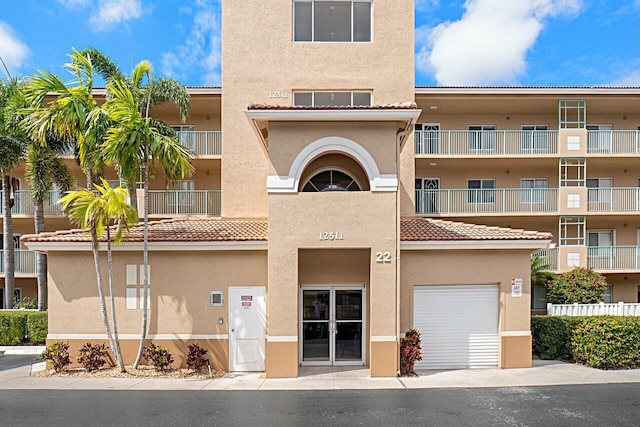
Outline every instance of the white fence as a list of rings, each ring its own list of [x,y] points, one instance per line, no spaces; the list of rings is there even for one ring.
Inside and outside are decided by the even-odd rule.
[[[192,215],[215,216],[220,216],[221,208],[221,190],[178,190],[174,191],[154,190],[149,190],[149,215]]]
[[[222,142],[221,131],[181,131],[177,133],[179,141],[192,152],[194,156],[217,156],[221,155],[221,148]]]
[[[626,188],[620,187],[613,188],[588,188],[588,212],[635,212],[640,211],[640,189],[636,187]]]
[[[548,271],[558,271],[558,247],[553,247],[555,248],[550,248],[536,251],[532,253],[538,255],[541,259],[543,265],[549,265]]]
[[[36,261],[35,252],[27,250],[19,249],[14,249],[14,260],[15,268],[14,270],[16,274],[36,274]],[[4,263],[4,251],[0,249],[0,274],[6,274]]]
[[[634,130],[588,130],[588,142],[587,147],[589,153],[626,154],[633,154],[640,153],[640,131]]]
[[[588,247],[588,252],[587,267],[598,270],[640,270],[640,246],[600,246],[596,247]]]
[[[492,131],[486,130],[482,131],[468,130],[425,130],[423,131],[415,131],[415,154],[436,155],[461,155],[482,156],[511,155],[541,155],[556,154],[558,150],[558,131],[528,131],[512,130]]]
[[[29,190],[18,190],[13,193],[13,205],[11,209],[12,215],[19,215],[34,216],[34,203]],[[58,191],[51,191],[49,194],[49,200],[44,203],[43,209],[46,216],[58,216],[62,215],[61,208],[57,201],[64,195]],[[4,204],[4,195],[3,191],[0,191],[0,214],[3,214]]]
[[[628,303],[621,302],[617,303],[582,304],[547,304],[547,315],[564,316],[586,316],[605,315],[628,316],[640,316],[640,303]]]

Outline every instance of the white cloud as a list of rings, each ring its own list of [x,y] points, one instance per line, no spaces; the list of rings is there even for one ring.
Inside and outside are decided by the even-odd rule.
[[[432,73],[439,85],[475,85],[506,84],[514,82],[526,69],[526,53],[534,44],[543,27],[543,21],[549,17],[564,14],[577,14],[582,8],[582,0],[467,0],[464,6],[466,11],[460,20],[444,22],[433,28],[417,28],[416,44],[418,51],[416,58],[417,71],[423,73]],[[429,35],[424,45],[425,34]]]
[[[418,11],[427,11],[434,8],[438,7],[440,2],[439,0],[415,0],[415,9]]]
[[[118,24],[141,17],[143,11],[142,7],[141,0],[98,0],[97,11],[91,16],[89,21],[96,30],[101,31],[105,31],[111,29]]]
[[[24,63],[29,53],[29,49],[15,34],[12,28],[1,20],[0,23],[0,56],[9,70],[12,71],[21,67]],[[1,75],[5,74],[5,70],[0,70]]]
[[[84,7],[85,6],[89,4],[91,0],[57,0],[59,3],[68,8]]]
[[[640,69],[635,69],[625,74],[606,84],[606,86],[635,87],[640,87]]]
[[[220,85],[221,36],[219,0],[197,0],[193,6],[193,26],[182,44],[178,46],[171,52],[165,52],[162,56],[162,71],[168,77],[180,79],[186,77],[186,72],[202,74],[202,85]]]

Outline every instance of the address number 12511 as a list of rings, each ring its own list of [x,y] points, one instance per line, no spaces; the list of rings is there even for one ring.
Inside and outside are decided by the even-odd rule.
[[[319,240],[324,241],[328,241],[343,240],[343,232],[336,232],[332,231],[330,232],[324,231],[326,232],[320,232],[319,236]]]

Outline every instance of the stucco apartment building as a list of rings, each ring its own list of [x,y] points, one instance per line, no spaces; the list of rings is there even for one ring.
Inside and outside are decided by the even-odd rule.
[[[190,119],[182,124],[173,105],[154,109],[153,114],[176,126],[181,141],[193,151],[196,173],[188,180],[170,183],[158,172],[151,182],[150,213],[155,222],[150,226],[150,339],[169,346],[182,364],[188,343],[197,342],[209,349],[218,368],[234,371],[265,371],[268,377],[295,377],[304,366],[366,366],[373,377],[397,375],[399,338],[413,326],[423,331],[423,368],[526,367],[531,365],[530,309],[543,307],[543,289],[530,288],[529,267],[531,252],[539,251],[556,272],[587,265],[608,275],[611,301],[637,302],[640,283],[640,88],[466,87],[415,87],[414,75],[413,2],[277,0],[223,1],[221,88],[193,87]],[[77,347],[88,340],[106,341],[99,313],[88,235],[71,229],[53,201],[48,209],[47,229],[55,232],[33,237],[32,212],[20,167],[13,173],[21,187],[14,192],[14,231],[23,237],[18,253],[16,285],[25,297],[35,295],[33,250],[49,254],[49,341],[64,340]],[[142,264],[142,227],[135,227],[114,256],[117,310],[125,361],[134,355],[139,337]],[[113,170],[106,177],[118,180]]]

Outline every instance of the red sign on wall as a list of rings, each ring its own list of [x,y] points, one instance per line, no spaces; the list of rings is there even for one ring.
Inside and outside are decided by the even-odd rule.
[[[252,295],[242,295],[241,297],[241,301],[252,301]]]

